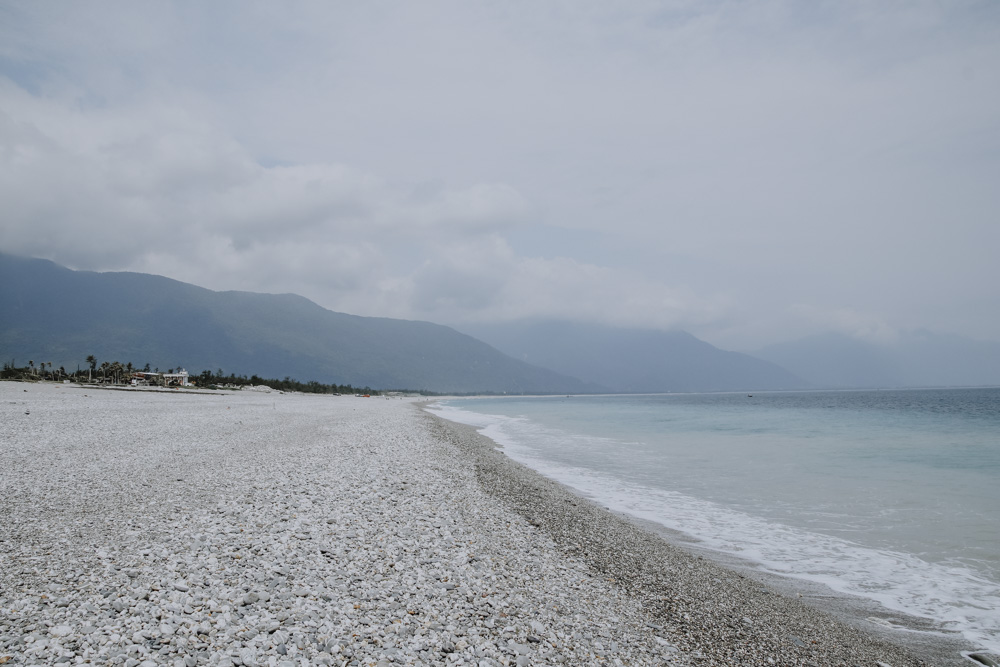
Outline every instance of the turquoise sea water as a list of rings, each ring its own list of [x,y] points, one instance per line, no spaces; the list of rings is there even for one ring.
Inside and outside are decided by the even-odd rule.
[[[945,629],[961,632],[975,649],[1000,650],[1000,389],[815,392],[455,399],[439,402],[434,410],[445,418],[474,425],[502,445],[508,455],[593,497],[604,505],[685,533],[707,547],[753,561],[768,571],[824,583],[837,591],[869,597],[891,609],[933,620]]]

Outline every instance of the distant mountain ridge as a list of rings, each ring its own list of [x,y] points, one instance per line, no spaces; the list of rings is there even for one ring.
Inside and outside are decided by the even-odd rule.
[[[862,341],[843,334],[832,333],[810,336],[797,340],[767,346],[754,354],[784,367],[818,386],[854,388],[1000,385],[1000,343],[974,340],[954,335],[933,333],[923,329],[904,333],[891,342]]]
[[[605,385],[615,392],[642,393],[804,389],[809,386],[805,381],[773,363],[744,354],[721,350],[683,331],[666,332],[653,330],[633,329],[560,321],[522,321],[510,323],[459,327],[463,330],[515,358],[590,382]]]
[[[585,393],[596,388],[584,382],[510,358],[482,342],[450,328],[428,322],[362,317],[329,311],[303,297],[290,294],[277,295],[242,292],[217,292],[159,276],[135,273],[99,273],[71,270],[46,260],[22,258],[0,253],[0,353],[6,363],[13,359],[24,365],[29,358],[75,369],[91,353],[101,360],[116,360],[165,368],[183,366],[193,373],[208,369],[231,373],[373,387],[468,393]]]
[[[74,271],[44,260],[22,258],[0,253],[0,355],[4,362],[50,361],[71,370],[85,365],[86,356],[169,368],[183,366],[192,372],[221,369],[230,373],[364,386],[462,393],[571,393],[626,392],[640,393],[927,386],[1000,385],[1000,344],[919,330],[905,333],[891,344],[864,342],[841,334],[827,334],[769,346],[750,355],[721,350],[684,332],[668,332],[553,321],[529,321],[460,327],[464,333],[434,323],[357,316],[329,311],[301,296],[214,291],[151,274]]]

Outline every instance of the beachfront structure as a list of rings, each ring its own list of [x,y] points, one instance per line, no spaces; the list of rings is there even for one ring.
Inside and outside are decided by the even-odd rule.
[[[180,369],[175,373],[135,372],[130,383],[134,386],[154,384],[161,384],[165,386],[191,386],[188,373],[185,369]]]
[[[173,385],[182,386],[190,386],[189,379],[189,375],[187,371],[183,369],[179,369],[177,373],[165,373],[162,375],[165,385],[169,386]]]

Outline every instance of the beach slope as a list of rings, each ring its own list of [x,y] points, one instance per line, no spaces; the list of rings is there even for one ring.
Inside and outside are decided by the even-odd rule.
[[[924,664],[907,653],[735,574],[673,547],[640,526],[609,513],[506,458],[474,430],[438,419],[405,400],[244,393],[171,394],[4,382],[0,386],[0,656],[6,664],[209,665],[533,665],[889,664],[893,667]]]
[[[737,562],[724,564],[704,556],[689,542],[666,538],[666,529],[606,510],[575,492],[506,457],[493,441],[477,433],[475,428],[432,416],[437,438],[450,443],[463,454],[460,459],[473,462],[481,487],[547,535],[568,561],[583,561],[598,578],[612,582],[647,613],[647,626],[702,664],[743,665],[954,665],[972,664],[960,654],[965,645],[958,636],[946,637],[879,625],[866,616],[887,616],[886,612],[873,602],[833,595],[828,589],[762,573]],[[906,619],[915,630],[919,619]]]

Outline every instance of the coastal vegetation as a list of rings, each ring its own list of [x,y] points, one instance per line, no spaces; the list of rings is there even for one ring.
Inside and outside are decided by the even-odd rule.
[[[30,381],[64,381],[115,386],[177,386],[178,382],[176,376],[182,372],[182,368],[169,368],[162,372],[158,367],[151,369],[148,363],[141,367],[135,365],[130,362],[106,361],[99,363],[94,354],[86,357],[86,366],[67,371],[63,365],[55,369],[52,362],[37,362],[29,359],[26,366],[19,367],[14,359],[3,363],[0,379]],[[214,371],[205,369],[198,375],[187,376],[189,385],[205,388],[236,388],[265,386],[275,390],[320,394],[354,394],[377,395],[382,393],[367,386],[355,387],[350,384],[322,383],[316,381],[302,382],[287,376],[282,379],[264,378],[255,374],[250,376],[224,373],[221,368]]]
[[[255,374],[250,376],[233,374],[225,375],[221,368],[215,372],[205,370],[190,380],[199,386],[210,387],[218,387],[241,388],[248,386],[266,386],[278,391],[290,391],[319,394],[353,394],[378,395],[382,392],[368,387],[354,387],[350,384],[326,384],[315,381],[302,382],[286,376],[282,379],[262,378]]]

